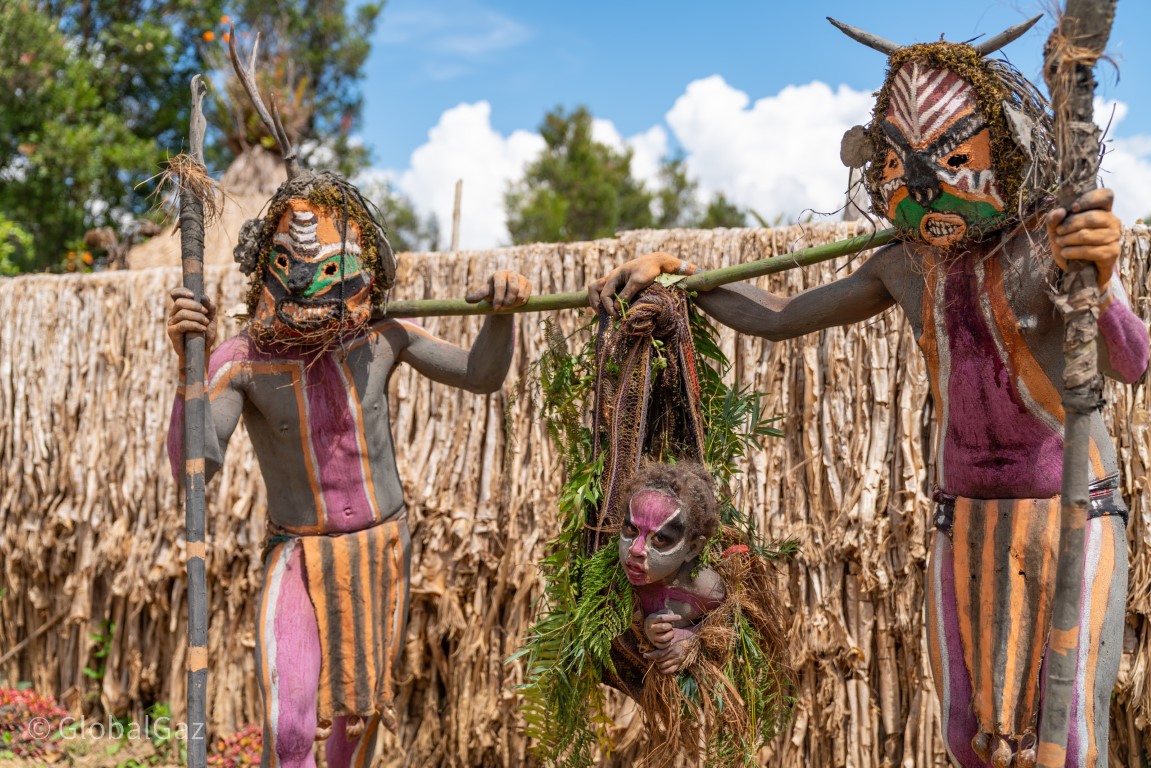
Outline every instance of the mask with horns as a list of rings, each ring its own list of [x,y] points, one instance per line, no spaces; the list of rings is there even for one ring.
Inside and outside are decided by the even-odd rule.
[[[373,306],[383,303],[388,290],[394,282],[396,261],[384,230],[380,211],[362,196],[356,187],[336,173],[301,173],[297,161],[296,152],[281,123],[274,99],[267,110],[256,88],[254,70],[256,47],[246,68],[238,61],[234,29],[229,39],[232,64],[258,114],[279,144],[289,176],[270,201],[265,216],[244,223],[233,255],[243,271],[253,277],[247,298],[251,335],[258,341],[284,345],[325,347],[370,321]]]
[[[945,42],[900,46],[829,18],[831,22],[855,40],[889,55],[889,70],[876,102],[871,123],[864,130],[854,129],[845,137],[844,162],[862,168],[874,212],[890,220],[905,239],[917,240],[945,250],[978,240],[1033,211],[1051,188],[1052,149],[1050,110],[1039,92],[1006,62],[984,58],[1023,34],[1038,20],[1038,16],[978,45]],[[855,137],[856,149],[849,152],[847,137]]]

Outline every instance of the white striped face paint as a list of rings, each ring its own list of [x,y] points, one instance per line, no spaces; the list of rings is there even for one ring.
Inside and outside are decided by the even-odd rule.
[[[898,70],[888,92],[889,103],[880,126],[887,143],[879,190],[887,217],[901,229],[936,247],[946,248],[995,228],[1005,217],[1004,194],[993,169],[989,128],[979,108],[973,86],[951,70],[933,68],[913,58]]]
[[[626,515],[621,527],[619,555],[629,582],[637,586],[662,582],[673,579],[683,564],[698,552],[688,546],[686,514],[678,499],[669,494],[650,489],[644,489],[634,494],[629,501]]]
[[[363,266],[359,224],[353,220],[345,222],[339,211],[324,208],[305,200],[290,200],[277,226],[268,258],[264,296],[256,311],[257,320],[277,328],[277,336],[292,337],[330,327],[341,328],[357,327],[370,319],[372,274]]]

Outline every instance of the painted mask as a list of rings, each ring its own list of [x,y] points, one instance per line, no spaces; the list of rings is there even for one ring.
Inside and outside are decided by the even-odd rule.
[[[264,278],[262,294],[256,308],[254,320],[268,336],[283,341],[326,343],[344,331],[361,326],[370,319],[372,276],[362,263],[360,228],[356,221],[346,221],[335,212],[304,200],[294,199],[288,203],[273,235]]]
[[[629,582],[636,586],[660,583],[673,579],[684,563],[699,554],[702,545],[688,540],[686,512],[676,497],[655,490],[645,489],[632,495],[621,529],[619,555]]]
[[[914,58],[901,65],[890,84],[888,105],[879,125],[885,145],[880,155],[882,166],[877,177],[881,207],[897,228],[933,246],[944,249],[978,238],[1002,225],[1007,218],[1004,192],[993,168],[991,131],[978,106],[974,87],[952,70],[932,67]]]

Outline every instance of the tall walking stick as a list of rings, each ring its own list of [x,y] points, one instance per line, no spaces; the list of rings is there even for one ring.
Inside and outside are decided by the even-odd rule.
[[[1070,261],[1057,300],[1065,320],[1063,405],[1065,412],[1064,445],[1059,552],[1049,648],[1046,664],[1045,696],[1039,732],[1038,765],[1044,768],[1065,767],[1074,680],[1077,672],[1085,533],[1088,509],[1090,472],[1089,449],[1091,417],[1101,405],[1102,383],[1097,364],[1097,270],[1092,263]],[[1067,0],[1064,11],[1045,48],[1045,73],[1055,118],[1056,152],[1060,178],[1059,202],[1067,211],[1078,197],[1095,188],[1100,154],[1100,132],[1093,120],[1094,66],[1107,44],[1117,0]]]
[[[184,424],[185,496],[188,596],[187,712],[188,724],[188,768],[205,768],[207,747],[206,720],[208,614],[207,609],[205,518],[205,339],[203,334],[188,333],[184,338],[185,419]],[[204,242],[204,203],[193,190],[197,187],[180,178],[180,219],[183,286],[191,291],[196,302],[202,302],[204,297],[203,260]],[[191,81],[192,105],[190,124],[190,152],[193,163],[186,163],[181,167],[204,174],[203,145],[206,126],[201,104],[207,88],[198,74]]]

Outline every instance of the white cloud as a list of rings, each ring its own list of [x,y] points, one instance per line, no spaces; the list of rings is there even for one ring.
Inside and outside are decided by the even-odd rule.
[[[455,181],[461,177],[464,181],[461,209],[460,247],[466,249],[483,249],[509,244],[503,197],[509,184],[520,179],[527,164],[537,158],[546,144],[535,132],[519,131],[505,137],[491,128],[491,104],[482,101],[474,104],[461,104],[444,112],[436,126],[430,130],[428,141],[413,152],[408,169],[401,171],[390,169],[370,169],[358,177],[362,185],[385,183],[393,185],[409,197],[421,215],[433,214],[439,219],[443,248],[449,245]],[[654,183],[661,158],[667,153],[668,137],[663,127],[655,126],[640,134],[624,139],[611,121],[596,119],[593,123],[593,138],[619,150],[629,146],[633,151],[633,174],[646,182]]]
[[[771,220],[781,215],[792,221],[811,211],[832,212],[842,207],[848,173],[839,160],[839,142],[846,129],[869,120],[873,95],[843,86],[834,89],[820,82],[788,87],[775,95],[755,100],[715,76],[691,82],[666,115],[667,124],[685,154],[688,173],[699,181],[704,200],[715,191]],[[491,128],[491,106],[483,101],[446,110],[424,144],[413,152],[408,170],[373,170],[410,197],[421,214],[435,213],[440,222],[443,239],[449,239],[455,180],[464,178],[460,247],[474,250],[509,243],[503,200],[509,182],[520,179],[526,166],[545,148],[542,138],[534,132],[517,131],[506,137]],[[1110,139],[1103,167],[1104,183],[1116,190],[1116,212],[1127,223],[1151,213],[1151,135]],[[625,139],[609,119],[595,118],[592,137],[618,150],[633,149],[633,173],[654,188],[660,161],[668,152],[672,139],[661,124]],[[1112,135],[1128,109],[1122,102],[1098,102],[1095,111],[1101,122],[1110,120]]]
[[[842,86],[835,91],[821,83],[789,87],[776,96],[754,102],[717,76],[691,83],[666,116],[686,157],[688,173],[698,179],[704,195],[721,190],[731,200],[771,218],[781,213],[790,218],[799,217],[806,208],[829,212],[841,206],[848,173],[838,160],[839,139],[847,128],[868,118],[872,96]],[[491,128],[491,104],[485,101],[460,105],[444,112],[425,144],[414,150],[408,170],[375,170],[411,198],[421,215],[436,214],[444,238],[449,239],[455,180],[464,178],[460,247],[477,250],[509,243],[503,200],[508,183],[521,177],[525,168],[545,146],[540,135],[522,130],[505,137]],[[660,162],[670,149],[669,133],[660,124],[625,139],[610,120],[596,117],[593,122],[593,138],[618,150],[628,147],[633,151],[632,173],[652,189],[656,184]]]
[[[521,177],[526,164],[536,157],[544,147],[544,141],[538,134],[518,130],[505,138],[491,127],[489,102],[483,101],[474,104],[461,104],[444,112],[436,126],[430,130],[428,141],[413,152],[409,168],[401,172],[376,171],[395,180],[397,187],[412,199],[417,210],[423,215],[434,214],[439,220],[445,249],[450,243],[455,184],[458,178],[464,181],[461,208],[460,248],[477,250],[508,243],[503,199],[508,183]]]
[[[1103,184],[1113,189],[1115,193],[1114,211],[1124,223],[1130,224],[1151,214],[1151,135],[1138,134],[1134,136],[1104,139],[1107,151],[1103,159],[1100,174]],[[1094,106],[1095,120],[1113,136],[1129,109],[1124,102],[1106,101],[1096,98]]]
[[[733,202],[752,209],[769,220],[781,214],[790,221],[808,210],[831,212],[843,206],[848,171],[839,161],[839,146],[843,133],[852,126],[867,122],[873,101],[872,94],[841,86],[834,90],[820,82],[785,87],[779,94],[751,102],[747,94],[728,85],[720,75],[691,82],[665,117],[686,155],[688,173],[698,179],[703,193],[722,192]]]

